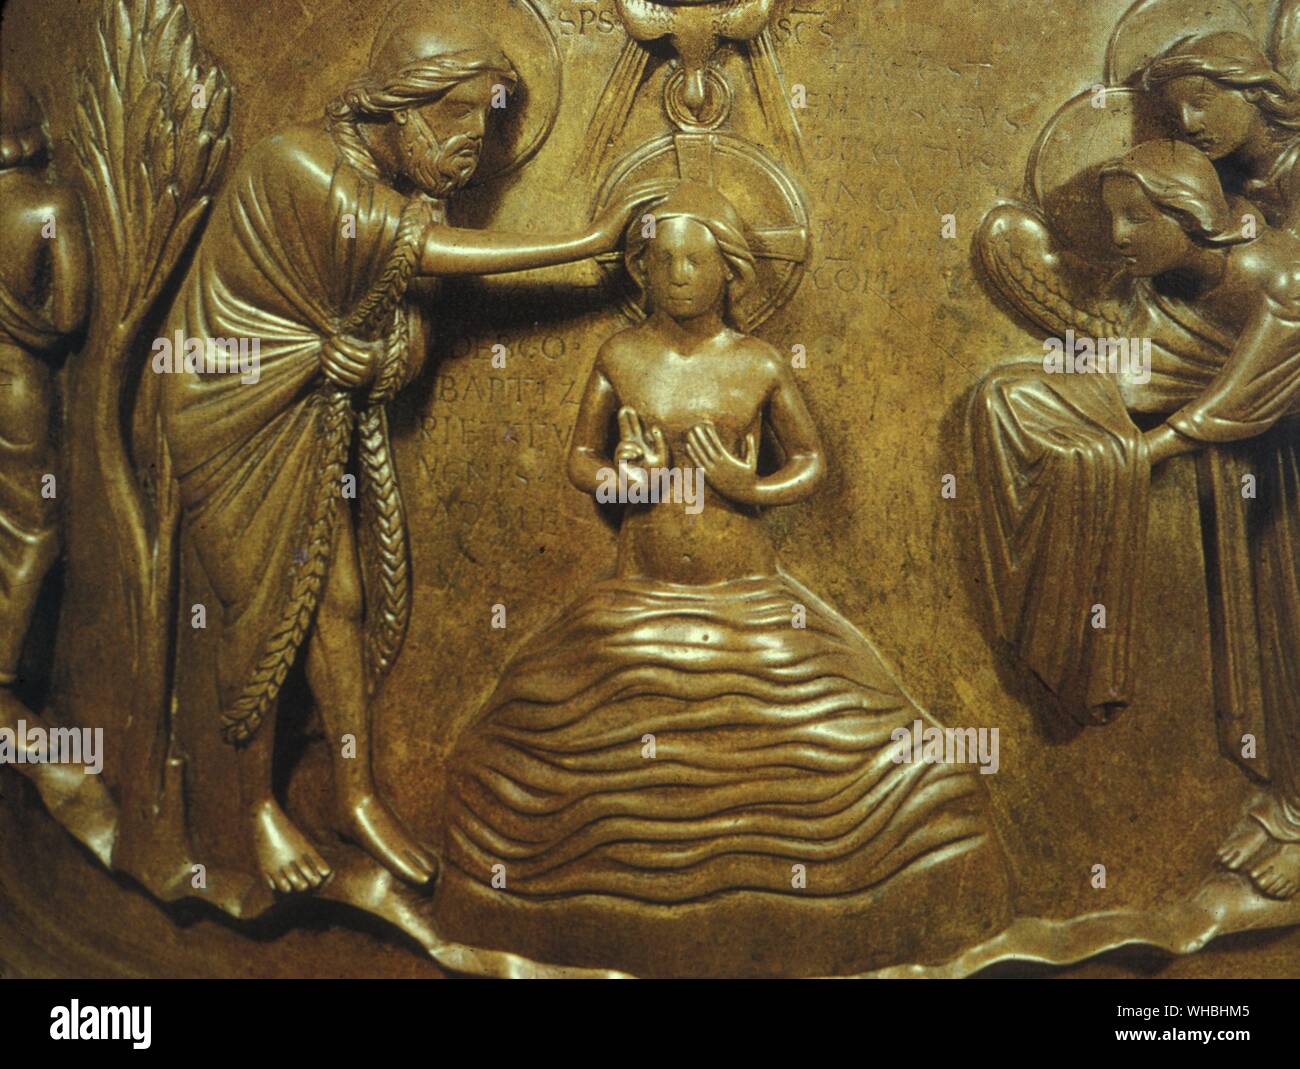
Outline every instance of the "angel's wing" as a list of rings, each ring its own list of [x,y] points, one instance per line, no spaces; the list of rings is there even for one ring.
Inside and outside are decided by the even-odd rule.
[[[1024,205],[1004,204],[988,212],[974,238],[976,253],[990,280],[1001,296],[1026,318],[1051,334],[1061,334],[1068,329],[1089,337],[1121,336],[1129,301],[1111,292],[1111,280],[1101,271],[1057,246],[1042,217]]]
[[[1300,71],[1300,0],[1279,0],[1274,13],[1274,19],[1269,41],[1269,54],[1276,69],[1287,77],[1293,86],[1299,87]]]

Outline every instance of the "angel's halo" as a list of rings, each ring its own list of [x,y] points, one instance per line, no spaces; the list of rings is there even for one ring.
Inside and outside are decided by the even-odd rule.
[[[1029,156],[1025,185],[1052,232],[1089,258],[1102,262],[1116,256],[1109,237],[1109,226],[1100,195],[1100,169],[1142,141],[1169,136],[1171,131],[1146,93],[1129,87],[1106,88],[1099,101],[1100,88],[1087,90],[1066,102],[1046,123]]]
[[[1151,61],[1179,40],[1193,34],[1202,35],[1219,32],[1238,32],[1256,41],[1256,29],[1249,18],[1233,0],[1137,0],[1118,21],[1108,43],[1104,65],[1105,84],[1115,86],[1127,84]]]

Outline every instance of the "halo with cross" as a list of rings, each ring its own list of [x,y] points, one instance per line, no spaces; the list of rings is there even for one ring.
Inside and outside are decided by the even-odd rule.
[[[745,235],[757,261],[757,283],[745,297],[740,310],[751,329],[762,323],[793,296],[803,277],[811,249],[809,218],[803,194],[788,173],[759,147],[746,140],[722,131],[687,131],[647,141],[615,164],[596,194],[593,217],[634,187],[650,182],[695,181],[715,188],[733,203],[745,221]],[[610,253],[597,258],[605,272],[626,282],[621,253]],[[641,320],[645,314],[626,284],[622,307],[631,319]]]

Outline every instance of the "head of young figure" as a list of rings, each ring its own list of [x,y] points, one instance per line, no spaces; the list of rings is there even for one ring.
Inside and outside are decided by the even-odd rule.
[[[358,131],[360,123],[376,129],[375,137],[386,145],[389,164],[399,177],[429,196],[443,198],[467,184],[477,169],[490,114],[501,93],[513,91],[518,78],[508,58],[489,37],[459,19],[436,26],[426,4],[407,1],[393,10],[371,54],[369,77],[351,87],[326,109],[333,131],[352,148],[366,152]]]
[[[650,311],[659,311],[681,322],[717,312],[739,329],[745,329],[739,302],[754,283],[756,260],[745,237],[743,221],[732,203],[714,188],[688,180],[677,185],[671,194],[653,209],[653,226],[644,217],[634,219],[628,230],[625,246],[625,264]]]
[[[1284,140],[1300,135],[1300,95],[1272,65],[1261,49],[1250,38],[1238,33],[1222,32],[1183,38],[1150,63],[1142,75],[1142,87],[1155,96],[1185,138],[1213,159],[1222,159],[1251,144],[1269,139]]]
[[[1205,248],[1220,247],[1244,241],[1245,222],[1233,217],[1211,160],[1203,153],[1184,142],[1170,139],[1145,142],[1103,167],[1100,175],[1102,199],[1110,218],[1112,243],[1125,259],[1132,276],[1152,277],[1189,267]]]

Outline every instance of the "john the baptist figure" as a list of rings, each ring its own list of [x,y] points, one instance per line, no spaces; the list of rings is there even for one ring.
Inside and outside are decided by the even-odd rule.
[[[166,337],[258,339],[261,364],[257,378],[199,370],[157,376],[163,432],[182,503],[183,591],[208,586],[220,609],[208,618],[215,648],[203,655],[199,635],[181,654],[180,673],[192,673],[180,703],[182,743],[195,763],[218,730],[236,750],[237,813],[231,817],[224,797],[191,806],[200,825],[239,824],[249,856],[228,861],[252,867],[276,891],[303,891],[320,885],[332,870],[307,833],[286,814],[272,790],[278,699],[298,654],[334,760],[330,830],[368,852],[391,873],[418,885],[432,878],[436,863],[376,790],[371,769],[370,695],[401,648],[411,600],[404,518],[389,441],[385,405],[419,372],[427,353],[428,310],[416,303],[416,278],[507,272],[570,262],[615,248],[634,204],[617,205],[585,233],[555,238],[461,229],[447,224],[446,201],[475,174],[495,96],[515,86],[516,74],[502,47],[455,12],[407,1],[385,18],[365,77],[338,96],[322,120],[287,129],[248,149],[222,191],[162,334]],[[220,715],[195,724],[194,695],[215,691]],[[191,776],[193,790],[214,786],[213,757],[207,772]],[[206,690],[191,679],[207,665],[216,679]],[[356,477],[356,501],[344,491],[346,473]]]

